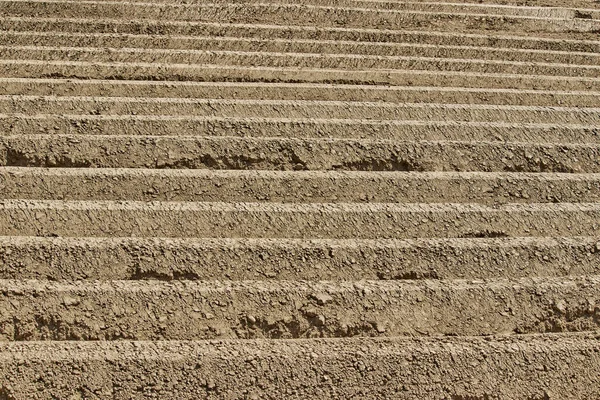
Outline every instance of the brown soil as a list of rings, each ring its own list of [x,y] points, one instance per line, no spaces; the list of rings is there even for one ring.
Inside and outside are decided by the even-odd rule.
[[[243,399],[322,398],[478,400],[505,399],[600,399],[600,36],[600,4],[596,1],[521,0],[449,1],[320,0],[142,1],[0,0],[0,399]]]
[[[596,398],[600,396],[597,380],[600,370],[598,336],[593,334],[548,334],[544,335],[519,335],[490,338],[435,338],[264,340],[197,341],[191,342],[170,341],[52,342],[8,342],[0,345],[3,354],[2,371],[5,377],[2,392],[7,399],[46,397],[81,399],[87,398],[142,399],[151,397],[168,399],[175,395],[180,399],[267,398],[351,398],[378,399],[385,398],[408,399],[426,398],[438,400],[493,399],[527,399]]]

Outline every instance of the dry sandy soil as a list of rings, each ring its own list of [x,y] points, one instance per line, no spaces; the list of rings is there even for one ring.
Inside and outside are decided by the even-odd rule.
[[[600,399],[600,2],[592,0],[397,1],[375,0],[216,0],[210,3],[195,0],[0,0],[0,400],[43,399],[340,399],[539,400]]]

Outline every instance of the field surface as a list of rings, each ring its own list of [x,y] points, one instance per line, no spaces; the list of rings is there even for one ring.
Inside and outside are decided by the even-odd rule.
[[[588,0],[399,1],[383,0],[0,0],[0,400],[51,399],[277,399],[600,400],[600,1]]]

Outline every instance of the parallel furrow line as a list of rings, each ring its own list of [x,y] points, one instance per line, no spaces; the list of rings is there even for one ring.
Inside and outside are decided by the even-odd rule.
[[[505,173],[455,172],[425,172],[311,171],[183,170],[80,168],[57,168],[47,169],[37,168],[1,167],[0,172],[0,185],[4,199],[114,200],[213,201],[247,202],[266,201],[298,203],[331,202],[358,202],[439,203],[443,202],[491,204],[513,202],[600,202],[600,174]]]
[[[103,48],[36,46],[0,46],[0,58],[7,61],[14,58],[33,59],[48,61],[67,61],[107,63],[126,63],[132,66],[151,63],[164,67],[172,67],[219,64],[255,67],[260,66],[271,67],[316,68],[357,69],[390,70],[413,69],[421,70],[460,71],[495,73],[527,74],[600,78],[600,66],[538,62],[510,61],[499,60],[410,56],[384,56],[340,54],[296,53],[286,52],[282,53],[261,51],[176,50],[129,48]]]
[[[309,110],[297,110],[286,113],[285,107],[268,110],[226,110],[214,113],[238,115],[262,115],[258,117],[212,116],[210,110],[198,110],[198,114],[209,114],[205,116],[183,115],[59,115],[0,114],[0,137],[43,133],[57,135],[130,135],[134,137],[146,136],[193,137],[219,136],[269,138],[334,138],[339,139],[406,140],[502,141],[528,143],[600,143],[600,126],[597,115],[590,114],[574,115],[567,114],[475,112],[466,113],[448,112],[414,112],[408,115],[397,110],[373,116],[357,108],[356,115],[362,115],[364,119],[343,119],[311,118],[307,116]],[[299,118],[270,118],[261,116],[273,114],[296,114]],[[545,120],[547,123],[519,122],[519,118],[527,120]],[[339,111],[324,109],[322,114],[327,115]],[[164,108],[154,110],[156,114],[164,112]],[[495,118],[502,122],[484,122]],[[134,107],[129,113],[137,114]],[[337,115],[342,118],[351,115]],[[153,112],[150,108],[144,112]]]
[[[243,237],[270,238],[354,238],[359,239],[437,237],[485,237],[564,236],[566,232],[573,236],[587,236],[596,234],[600,228],[600,203],[557,203],[507,204],[493,207],[480,204],[312,203],[278,203],[146,202],[31,200],[1,200],[0,205],[0,226],[4,235],[15,236],[67,236],[202,237],[239,238]]]
[[[166,21],[215,21],[224,20],[235,23],[245,23],[250,20],[259,23],[272,23],[276,21],[278,25],[295,24],[308,24],[317,26],[376,27],[384,29],[437,27],[450,23],[467,30],[472,26],[477,26],[481,29],[492,26],[500,30],[508,30],[509,25],[512,29],[536,32],[542,31],[591,33],[600,28],[600,20],[580,18],[561,18],[515,15],[497,15],[482,13],[375,9],[352,7],[334,7],[293,4],[265,4],[261,3],[243,4],[204,4],[187,7],[183,5],[163,5],[152,3],[146,5],[138,3],[129,5],[100,2],[41,1],[22,3],[24,2],[1,1],[0,9],[6,16],[29,17],[38,16],[42,11],[46,16],[75,17],[95,17],[100,13],[107,17],[126,19],[162,19]]]
[[[596,276],[581,277],[500,279],[481,281],[458,280],[327,282],[272,281],[214,281],[158,282],[154,281],[60,282],[29,280],[0,280],[2,315],[0,319],[0,337],[10,340],[112,340],[122,338],[133,340],[195,340],[225,338],[270,338],[285,339],[319,337],[388,336],[421,336],[513,334],[595,331],[600,325],[593,312],[600,299],[600,279]],[[14,300],[27,305],[16,307]]]
[[[600,237],[426,239],[401,240],[313,239],[250,239],[154,238],[81,238],[14,237],[0,237],[0,279],[95,280],[198,280],[211,281],[229,279],[236,281],[251,280],[328,280],[343,281],[403,279],[408,280],[439,279],[470,279],[548,277],[595,275],[600,274]]]
[[[155,49],[162,51],[197,51],[201,50],[224,51],[253,51],[258,50],[272,53],[283,52],[296,53],[347,54],[352,57],[361,55],[382,56],[411,56],[459,59],[474,59],[478,58],[495,60],[508,61],[546,62],[552,61],[551,65],[564,64],[597,65],[600,61],[600,54],[576,51],[559,51],[532,49],[521,49],[485,46],[465,46],[413,43],[371,42],[301,39],[263,39],[255,38],[165,35],[142,35],[99,33],[23,32],[1,31],[0,38],[13,46],[33,46],[42,44],[46,47],[51,46],[55,48],[66,47],[91,48],[132,48]]]
[[[17,59],[5,60],[0,60],[0,72],[4,77],[25,78],[41,78],[45,77],[79,79],[158,80],[233,81],[337,83],[388,85],[443,86],[458,86],[484,88],[532,88],[563,90],[585,90],[600,91],[600,78],[527,74],[489,73],[453,71],[382,69],[355,70],[326,68],[260,67],[229,65],[204,65],[145,63],[131,62],[68,61]]]
[[[330,397],[376,399],[397,397],[399,386],[406,395],[414,398],[459,396],[465,398],[483,398],[494,393],[515,393],[526,398],[542,398],[550,393],[559,398],[600,398],[596,377],[600,374],[600,345],[596,334],[553,334],[478,338],[424,338],[305,340],[283,341],[248,340],[184,342],[179,341],[159,342],[96,341],[92,342],[9,342],[1,344],[2,372],[13,377],[10,388],[4,390],[8,395],[19,394],[30,399],[41,394],[47,397],[67,398],[73,394],[73,384],[51,386],[37,377],[52,376],[55,381],[72,382],[76,370],[78,386],[95,388],[95,392],[127,397],[139,391],[140,375],[154,384],[152,394],[168,397],[177,391],[179,399],[188,400],[212,396],[217,389],[220,396],[242,398],[251,393],[259,398],[280,397],[288,391],[302,398]],[[569,384],[556,385],[549,391],[547,382],[562,382],[568,374]],[[258,375],[262,384],[256,385]]]
[[[259,37],[277,38],[286,40],[295,39],[380,42],[444,45],[455,45],[459,39],[463,45],[500,47],[505,48],[596,53],[600,52],[600,41],[559,37],[534,37],[531,33],[526,36],[507,35],[495,33],[472,33],[474,27],[468,32],[455,33],[436,30],[418,31],[406,29],[401,30],[313,26],[299,25],[295,22],[284,26],[271,24],[218,22],[183,22],[158,20],[148,20],[140,21],[103,18],[20,17],[6,16],[0,22],[0,27],[6,31],[63,31],[83,33],[105,33],[167,35],[210,36],[212,37],[229,36],[244,38]]]
[[[226,99],[245,100],[268,99],[287,100],[368,101],[400,103],[432,103],[489,104],[511,106],[517,104],[536,106],[590,107],[595,108],[600,107],[600,92],[588,91],[534,90],[523,89],[427,86],[423,87],[413,86],[354,85],[309,83],[218,82],[171,81],[115,80],[88,79],[82,80],[31,78],[12,78],[2,77],[0,81],[1,95],[26,96],[71,96],[74,92],[83,96],[98,97],[104,96],[117,97],[126,97],[135,102],[134,94],[142,90],[145,98],[174,98],[193,101],[197,99]]]
[[[556,143],[550,144],[492,141],[408,141],[337,139],[245,138],[226,136],[204,136],[194,137],[111,135],[75,135],[42,134],[5,136],[0,136],[0,166],[139,168],[153,168],[309,170],[450,171],[559,172],[600,172],[600,145]]]

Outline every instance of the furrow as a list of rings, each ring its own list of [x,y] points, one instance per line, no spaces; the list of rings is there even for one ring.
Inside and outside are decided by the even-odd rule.
[[[557,236],[568,234],[572,236],[587,236],[596,234],[600,228],[600,203],[557,203],[506,204],[493,207],[477,204],[315,203],[296,204],[286,203],[158,202],[142,202],[34,200],[2,200],[0,204],[0,227],[4,236],[112,236],[150,237],[281,238],[350,238],[365,239],[388,238],[447,237],[475,238],[484,237]]]
[[[214,82],[156,81],[79,80],[27,78],[0,78],[0,95],[41,96],[69,96],[74,94],[93,97],[127,97],[135,101],[137,91],[142,91],[145,98],[200,99],[274,100],[335,101],[370,101],[402,103],[485,104],[508,105],[520,104],[524,106],[600,107],[600,92],[490,88],[394,86],[328,84],[308,83]]]
[[[211,120],[243,120],[248,118],[267,121],[295,121],[308,124],[312,120],[321,121],[325,124],[346,121],[352,124],[362,120],[372,120],[376,123],[386,121],[406,125],[411,124],[476,122],[493,124],[497,122],[515,125],[526,124],[538,124],[547,128],[557,125],[574,124],[583,127],[587,124],[591,130],[600,126],[600,108],[570,107],[552,107],[419,103],[403,103],[352,101],[277,100],[201,99],[122,97],[46,96],[0,96],[0,118],[6,120],[11,118],[26,119],[66,118],[89,123],[105,120],[138,121],[173,120],[177,122]]]
[[[327,9],[350,10],[368,9],[370,11],[381,11],[398,12],[413,11],[451,13],[470,13],[503,16],[529,17],[555,19],[573,19],[577,18],[590,19],[600,19],[600,10],[593,8],[583,8],[535,6],[513,6],[494,4],[474,4],[444,1],[404,1],[400,2],[360,0],[304,0],[300,5],[315,9]],[[92,1],[44,0],[9,0],[10,3],[27,3],[80,4],[104,6],[154,7],[159,7],[163,9],[175,9],[194,10],[203,3],[198,2],[193,3],[169,0],[165,1],[151,2],[144,0],[122,1],[104,0]],[[298,2],[291,0],[279,0],[267,2],[257,0],[247,1],[216,0],[207,4],[229,6],[241,4],[255,6],[259,5],[282,6],[299,6]]]
[[[178,64],[69,61],[50,61],[23,59],[0,59],[0,74],[7,78],[50,78],[89,79],[197,81],[276,82],[301,83],[332,83],[407,86],[435,86],[440,87],[457,86],[476,88],[530,89],[579,91],[583,90],[600,91],[600,78],[502,73],[485,73],[454,71],[383,69],[358,70],[340,69],[284,67],[260,67],[229,65],[204,65]]]
[[[11,382],[3,385],[3,393],[18,400],[38,396],[61,398],[86,395],[143,398],[146,393],[166,398],[177,392],[180,399],[193,399],[209,397],[279,397],[283,394],[305,398],[333,397],[375,399],[399,397],[412,398],[449,399],[486,398],[498,393],[515,393],[506,399],[553,397],[579,399],[600,397],[597,378],[600,373],[600,344],[596,334],[555,334],[551,335],[499,336],[484,338],[462,337],[458,338],[328,339],[314,339],[286,341],[256,340],[141,342],[25,342],[5,343],[0,346],[1,373],[12,377]],[[63,385],[47,385],[47,380],[70,383]],[[139,376],[145,377],[146,389],[140,386]],[[562,382],[549,389],[548,382]]]
[[[493,6],[500,6],[504,5],[511,6],[520,6],[528,5],[519,0],[460,0],[461,4],[467,3],[480,4],[489,4]],[[561,0],[533,0],[528,2],[530,6],[541,7],[564,7],[565,3]],[[579,7],[585,9],[594,9],[597,5],[591,0],[574,0],[569,3],[570,7]],[[388,2],[395,3],[394,0],[366,0],[364,1],[384,2],[384,3]],[[442,2],[456,3],[456,0],[438,0]],[[134,2],[139,0],[130,0]]]
[[[480,29],[491,28],[502,30],[514,29],[518,31],[586,32],[590,33],[600,28],[600,20],[581,18],[574,18],[575,12],[568,18],[539,17],[516,15],[496,15],[477,12],[398,10],[387,10],[353,7],[344,8],[301,4],[272,4],[266,3],[230,4],[205,3],[193,5],[179,4],[175,5],[147,3],[127,3],[52,1],[9,1],[0,1],[0,12],[7,16],[20,17],[36,17],[42,14],[46,17],[81,18],[95,17],[99,14],[106,18],[143,20],[190,21],[226,21],[230,23],[253,23],[287,25],[302,24],[327,27],[377,27],[381,29],[415,28],[424,29],[431,28],[438,29],[451,24],[454,29],[465,30],[474,25]]]
[[[229,37],[215,37],[148,35],[137,35],[102,33],[30,32],[1,31],[0,40],[15,46],[37,46],[95,48],[135,48],[176,51],[187,50],[252,52],[257,51],[273,53],[305,53],[361,55],[380,56],[433,57],[455,59],[479,59],[488,60],[538,62],[546,63],[596,65],[600,64],[600,53],[520,49],[496,47],[444,45],[417,43],[367,42],[305,39],[273,39]]]
[[[161,168],[222,169],[305,170],[445,171],[530,172],[600,172],[600,146],[596,144],[544,144],[509,142],[411,141],[399,141],[336,139],[241,138],[233,137],[175,137],[99,135],[50,135],[37,135],[0,136],[0,166],[45,167]]]
[[[435,141],[444,140],[467,141],[515,141],[523,143],[562,143],[569,142],[595,144],[600,143],[600,125],[566,124],[564,120],[570,116],[576,121],[578,116],[560,115],[563,123],[510,122],[484,122],[487,112],[470,113],[474,118],[463,117],[466,121],[460,119],[450,120],[452,116],[427,116],[427,112],[421,113],[420,117],[405,120],[395,119],[392,111],[381,120],[366,116],[361,119],[324,119],[312,118],[249,118],[204,116],[138,115],[38,115],[31,117],[26,114],[0,115],[0,136],[32,135],[41,132],[58,135],[107,135],[111,134],[137,136],[181,136],[185,137],[204,136],[218,137],[297,138],[322,138],[388,140],[426,140]],[[274,107],[270,113],[289,116],[294,112],[285,113],[285,108]],[[599,114],[588,114],[594,121]],[[326,115],[327,107],[322,108]]]
[[[127,20],[111,19],[103,17],[85,18],[19,17],[5,16],[0,22],[0,29],[18,34],[25,32],[65,32],[88,35],[93,34],[149,35],[162,37],[166,40],[168,36],[257,38],[266,38],[292,41],[305,40],[314,40],[342,42],[368,42],[381,45],[398,43],[423,45],[454,46],[459,42],[464,46],[507,48],[517,51],[542,50],[575,53],[586,52],[592,56],[600,51],[600,42],[595,34],[578,34],[572,31],[568,35],[544,33],[544,37],[534,36],[530,33],[517,36],[518,31],[512,30],[506,35],[498,34],[501,32],[487,30],[477,31],[476,26],[472,26],[469,33],[444,30],[400,30],[314,26],[291,24],[286,25],[233,23],[225,22],[183,22],[159,20]]]
[[[7,61],[18,59],[46,61],[52,61],[131,65],[132,70],[138,65],[153,64],[162,68],[200,67],[204,65],[215,65],[278,68],[300,68],[353,70],[419,70],[453,72],[467,72],[493,74],[508,73],[516,75],[525,74],[590,78],[600,78],[600,65],[579,65],[517,61],[471,59],[457,59],[415,56],[385,56],[342,54],[297,53],[278,53],[263,51],[244,51],[188,50],[126,48],[93,48],[34,46],[0,46],[0,59]]]
[[[594,276],[575,278],[546,278],[502,279],[482,281],[422,281],[300,282],[296,281],[180,282],[126,281],[64,283],[30,280],[0,280],[2,315],[0,319],[0,336],[7,340],[161,340],[190,340],[238,338],[273,338],[282,339],[324,337],[381,336],[425,336],[515,334],[594,331],[600,326],[597,315],[600,298],[600,280]]]
[[[525,278],[532,277],[558,277],[596,275],[600,274],[600,237],[546,238],[485,238],[388,240],[324,239],[252,239],[90,238],[0,237],[0,279],[42,279],[54,281],[75,280],[158,280],[162,281],[183,280],[215,281],[222,280],[244,281],[249,280],[329,280],[333,281],[388,280]]]
[[[0,171],[0,187],[3,199],[122,200],[145,201],[201,201],[248,202],[265,201],[299,203],[345,202],[406,203],[478,203],[482,204],[564,202],[600,203],[600,174],[559,174],[543,173],[411,172],[323,171],[255,171],[201,170],[58,168],[49,169],[37,168],[3,167]]]
[[[324,6],[340,6],[347,7],[356,6],[372,8],[393,9],[407,7],[404,3],[409,3],[408,7],[412,7],[415,3],[425,6],[434,6],[432,5],[468,7],[476,9],[478,8],[491,11],[509,9],[508,13],[517,12],[516,10],[523,10],[526,15],[535,12],[540,9],[545,10],[550,13],[560,13],[577,10],[584,12],[594,12],[598,10],[592,0],[572,0],[567,8],[561,0],[534,0],[524,4],[516,0],[469,0],[405,1],[399,2],[392,0],[305,0],[305,4],[310,4]],[[213,3],[247,3],[253,1],[245,0],[217,0]],[[155,4],[172,4],[183,3],[179,0],[158,0],[153,2]],[[293,0],[277,0],[276,3],[281,4],[298,4]],[[126,3],[147,3],[147,0],[127,0]],[[119,2],[116,0],[95,0],[99,2],[107,1],[112,2]],[[194,4],[194,2],[189,2],[183,4]],[[30,1],[28,0],[15,0],[18,1]],[[257,0],[256,3],[261,3]]]

